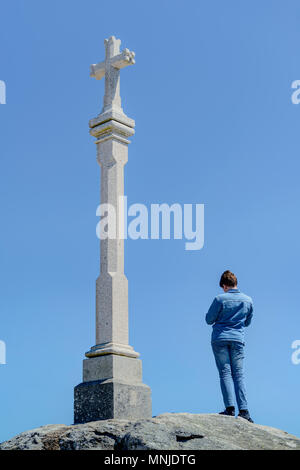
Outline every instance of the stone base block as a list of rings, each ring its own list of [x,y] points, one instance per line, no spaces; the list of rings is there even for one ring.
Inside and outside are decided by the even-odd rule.
[[[152,417],[151,388],[144,384],[130,384],[112,379],[102,380],[84,382],[76,386],[74,390],[74,424],[84,423],[92,421],[112,419],[140,419]]]
[[[135,358],[110,354],[91,358],[83,360],[83,382],[96,381],[100,380],[113,379],[117,381],[141,384],[142,382],[142,361]]]

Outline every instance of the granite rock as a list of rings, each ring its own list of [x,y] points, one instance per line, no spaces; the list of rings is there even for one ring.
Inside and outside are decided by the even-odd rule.
[[[121,451],[134,450],[223,450],[270,450],[300,450],[300,439],[283,431],[266,426],[250,423],[243,419],[213,414],[166,413],[149,419],[131,420],[122,420],[118,419],[97,421],[84,424],[72,425],[49,425],[24,432],[5,442],[0,445],[0,450],[117,450]]]

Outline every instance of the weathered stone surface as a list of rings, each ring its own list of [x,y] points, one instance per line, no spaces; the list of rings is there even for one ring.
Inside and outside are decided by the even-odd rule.
[[[85,423],[98,420],[119,419],[132,419],[151,418],[151,391],[149,387],[141,383],[128,383],[113,379],[96,381],[84,382],[75,387],[74,392],[74,424]]]
[[[179,450],[183,449],[198,450],[208,449],[213,450],[255,450],[300,450],[300,439],[285,432],[274,428],[248,423],[245,419],[211,414],[167,413],[154,418],[136,421],[124,420],[106,420],[71,426],[59,425],[49,425],[25,432],[4,443],[0,444],[0,450],[90,450]]]

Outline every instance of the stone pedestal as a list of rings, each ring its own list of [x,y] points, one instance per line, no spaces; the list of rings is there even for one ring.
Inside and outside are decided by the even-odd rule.
[[[141,360],[134,358],[110,354],[101,356],[90,358],[83,361],[83,382],[76,387],[74,391],[74,422],[75,424],[106,419],[129,419],[150,418],[152,415],[151,400],[151,391],[149,387],[142,383],[142,365]]]

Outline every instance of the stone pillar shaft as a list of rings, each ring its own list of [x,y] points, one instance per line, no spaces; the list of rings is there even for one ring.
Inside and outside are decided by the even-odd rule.
[[[123,209],[119,204],[124,193],[124,166],[128,159],[128,137],[134,134],[134,121],[126,117],[120,109],[120,114],[116,116],[112,113],[108,114],[111,119],[107,121],[108,113],[103,114],[90,122],[91,134],[96,137],[97,153],[97,160],[101,167],[101,204],[108,204],[113,207],[116,217],[116,231],[114,239],[110,236],[100,241],[100,274],[96,282],[96,344],[85,356],[94,357],[110,353],[134,357],[140,356],[128,344],[128,282],[124,272],[124,240],[120,226],[120,222],[124,216]]]
[[[117,236],[114,240],[109,238],[100,241],[100,270],[101,274],[106,272],[124,274],[124,240],[119,237],[119,225],[120,213],[119,203],[120,199],[124,194],[124,164],[121,162],[114,162],[110,165],[105,165],[105,163],[100,161],[101,169],[101,204],[106,203],[111,205],[115,208],[116,216],[116,228]],[[101,149],[99,148],[98,152],[101,153]],[[100,147],[101,144],[96,144]]]

